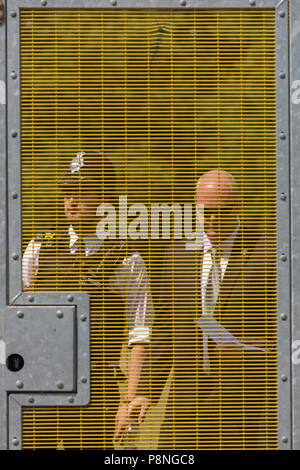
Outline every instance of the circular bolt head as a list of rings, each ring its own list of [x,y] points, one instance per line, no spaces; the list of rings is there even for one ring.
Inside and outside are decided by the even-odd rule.
[[[12,257],[14,260],[18,260],[19,259],[19,255],[16,253],[14,253],[13,252]]]
[[[187,4],[186,0],[181,0],[180,3],[181,6],[186,6],[186,2]]]
[[[64,317],[64,315],[62,311],[58,310],[56,314],[57,318],[60,319]]]
[[[284,72],[282,70],[279,74],[279,77],[282,79],[284,79],[286,76]]]
[[[68,401],[69,403],[73,403],[74,402],[74,398],[72,397],[68,397]]]
[[[41,0],[41,4],[42,6],[46,6],[47,4],[47,0]]]
[[[18,193],[17,192],[13,192],[12,194],[12,198],[15,199],[19,198],[18,197]]]
[[[111,4],[112,6],[116,6],[117,4],[117,0],[111,0]]]
[[[256,5],[256,1],[254,0],[249,0],[249,4],[252,6],[255,6]]]
[[[33,302],[34,300],[34,296],[33,295],[29,295],[28,294],[27,299],[29,302]]]
[[[284,132],[280,132],[279,136],[281,140],[285,140],[286,138],[286,136]]]
[[[284,313],[283,312],[280,316],[281,320],[285,321],[287,319],[287,315]]]
[[[64,384],[60,381],[56,382],[56,387],[59,389],[63,389],[64,388]]]
[[[15,18],[17,15],[18,14],[14,11],[11,11],[10,14],[11,17]]]
[[[281,193],[280,198],[282,201],[285,201],[287,198],[285,193]]]
[[[281,440],[282,440],[283,443],[288,443],[288,438],[285,436],[283,436]]]
[[[67,299],[69,302],[73,302],[74,299],[72,295],[68,295],[67,298]]]
[[[84,314],[83,313],[80,317],[80,319],[83,323],[84,322],[87,320],[87,316]]]
[[[24,387],[24,383],[22,381],[18,380],[16,382],[16,387],[20,389],[22,389]]]
[[[21,319],[24,318],[24,313],[20,310],[18,311],[17,312],[17,317]]]
[[[12,442],[14,446],[20,445],[19,444],[19,440],[17,438],[13,438]]]
[[[11,131],[11,135],[13,138],[17,137],[18,134],[17,131]]]
[[[281,374],[281,379],[284,383],[285,382],[288,380],[287,376],[283,374],[282,376]]]
[[[34,403],[34,398],[33,397],[29,397],[28,400],[29,403]]]
[[[285,262],[286,260],[287,262],[287,256],[284,254],[283,253],[280,257],[281,261]]]
[[[12,79],[16,79],[17,77],[17,73],[14,71],[12,71],[10,75]]]
[[[85,377],[81,377],[80,381],[81,379],[81,383],[87,383],[87,378]]]
[[[279,16],[283,18],[284,16],[285,18],[285,11],[281,10],[279,13]]]

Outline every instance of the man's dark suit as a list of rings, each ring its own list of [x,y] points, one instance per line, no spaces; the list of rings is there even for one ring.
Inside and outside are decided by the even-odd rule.
[[[159,449],[233,449],[266,447],[265,436],[275,431],[276,379],[274,343],[276,320],[276,249],[274,239],[247,233],[241,228],[236,237],[222,283],[213,317],[243,343],[253,344],[253,337],[256,344],[270,352],[241,351],[235,356],[217,347],[213,341],[209,339],[210,375],[205,374],[202,365],[203,350],[202,331],[194,322],[202,315],[201,284],[201,272],[203,251],[186,251],[184,241],[176,243],[166,252],[162,282],[161,309],[153,329],[153,346],[151,358],[152,400],[157,400],[172,366],[174,376],[169,395],[165,419],[160,432]],[[267,424],[267,432],[262,422],[263,416]]]

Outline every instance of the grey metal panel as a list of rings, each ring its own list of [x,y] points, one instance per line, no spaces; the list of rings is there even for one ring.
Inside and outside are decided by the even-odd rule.
[[[7,448],[13,450],[21,450],[21,431],[19,423],[21,422],[21,406],[16,397],[10,396],[8,401],[9,403],[9,420],[8,439],[8,443]]]
[[[8,155],[7,178],[8,192],[7,203],[8,237],[7,253],[8,259],[8,281],[9,299],[11,299],[21,291],[21,169],[20,146],[20,76],[19,31],[19,18],[10,16],[7,17],[7,39],[9,46],[9,52],[7,55],[7,94],[9,98],[7,101],[7,149]],[[18,134],[13,138],[14,132]]]
[[[6,215],[5,208],[6,186],[6,100],[6,25],[4,21],[0,26],[0,78],[1,88],[0,111],[0,339],[2,342],[3,330],[3,314],[6,303]],[[5,448],[7,440],[7,424],[6,401],[6,393],[3,385],[3,381],[5,366],[2,362],[5,362],[3,357],[0,361],[0,444],[0,448]]]
[[[278,440],[280,449],[289,449],[291,445],[291,380],[290,357],[290,294],[288,286],[290,285],[290,237],[289,206],[290,202],[289,193],[289,88],[288,33],[288,1],[283,1],[276,12],[276,78],[277,100],[277,124],[276,128],[277,150],[277,241],[278,303],[278,408],[279,417]]]
[[[141,0],[70,0],[8,0],[9,9],[16,10],[20,7],[29,8],[114,8],[187,8],[220,8],[224,9],[241,8],[274,8],[281,2],[278,0],[249,0],[148,0],[150,1]]]
[[[293,449],[300,450],[300,291],[299,287],[300,273],[300,204],[299,200],[300,190],[300,169],[299,160],[300,138],[300,59],[299,55],[300,33],[300,0],[293,0],[291,3],[290,28],[290,51],[291,73],[290,89],[291,93],[291,200],[291,211],[292,233],[291,243],[292,255],[292,348],[291,352],[292,356],[292,372],[293,376],[292,387],[292,398],[293,412],[292,416],[293,434]]]
[[[75,391],[76,368],[76,335],[75,308],[71,307],[40,306],[36,307],[31,306],[26,308],[10,307],[5,311],[5,326],[6,356],[8,357],[13,354],[19,354],[24,360],[24,366],[17,373],[6,368],[5,379],[5,387],[7,391],[12,392],[25,391],[56,392],[61,389],[65,391]]]
[[[85,405],[89,403],[89,387],[86,387],[90,380],[90,355],[89,348],[90,344],[89,329],[89,298],[88,294],[80,292],[54,292],[36,292],[34,293],[23,293],[15,300],[14,304],[24,307],[24,313],[26,308],[36,306],[43,306],[47,305],[51,306],[56,315],[58,305],[63,308],[59,308],[62,312],[67,304],[76,308],[76,316],[77,328],[76,332],[77,350],[77,395],[76,404]],[[44,404],[47,404],[48,395],[44,395]],[[86,380],[82,381],[83,377]]]
[[[18,296],[15,300],[15,305],[21,306],[16,310],[23,310],[26,314],[26,308],[36,306],[43,306],[48,305],[55,309],[55,314],[57,311],[57,305],[62,312],[66,309],[65,304],[76,306],[77,330],[77,380],[75,393],[66,391],[63,393],[41,393],[37,394],[33,392],[23,393],[23,389],[19,394],[14,393],[9,395],[9,448],[17,450],[22,448],[21,409],[22,406],[83,406],[88,404],[90,400],[90,362],[89,339],[89,296],[81,292],[41,292],[29,293],[25,292]],[[6,448],[6,443],[2,448]]]
[[[41,393],[37,394],[33,392],[24,393],[25,387],[20,392],[9,395],[9,447],[16,450],[21,449],[22,443],[21,414],[21,406],[83,406],[88,404],[90,400],[90,354],[89,347],[90,343],[89,336],[89,298],[88,294],[80,292],[54,292],[42,292],[30,293],[26,292],[21,294],[15,299],[14,304],[21,306],[16,310],[22,310],[25,316],[27,308],[44,308],[45,305],[49,305],[49,311],[53,310],[56,316],[57,309],[64,311],[69,308],[64,305],[76,307],[76,314],[77,330],[76,334],[77,340],[76,360],[77,366],[76,374],[77,378],[76,385],[74,392],[67,391],[65,387],[60,393]],[[18,444],[16,446],[13,440],[17,437]],[[6,443],[2,448],[6,448]]]

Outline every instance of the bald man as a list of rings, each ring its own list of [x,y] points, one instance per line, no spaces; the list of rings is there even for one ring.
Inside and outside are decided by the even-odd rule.
[[[151,398],[155,404],[172,367],[173,375],[164,421],[160,433],[159,449],[254,449],[265,446],[265,435],[264,420],[276,420],[266,411],[274,398],[266,384],[265,371],[270,369],[273,360],[275,313],[276,309],[275,300],[275,242],[264,234],[250,232],[240,221],[241,197],[236,181],[230,173],[217,169],[204,174],[198,179],[195,200],[204,207],[204,241],[202,249],[195,251],[186,250],[185,241],[176,242],[166,252],[162,283],[161,306],[153,331],[153,346],[151,362],[152,385]]]

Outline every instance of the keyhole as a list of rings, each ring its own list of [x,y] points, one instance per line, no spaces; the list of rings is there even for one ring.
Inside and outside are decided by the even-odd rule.
[[[16,372],[22,369],[24,365],[24,361],[23,357],[18,354],[12,354],[7,357],[7,359],[6,364],[8,369],[11,371]]]

